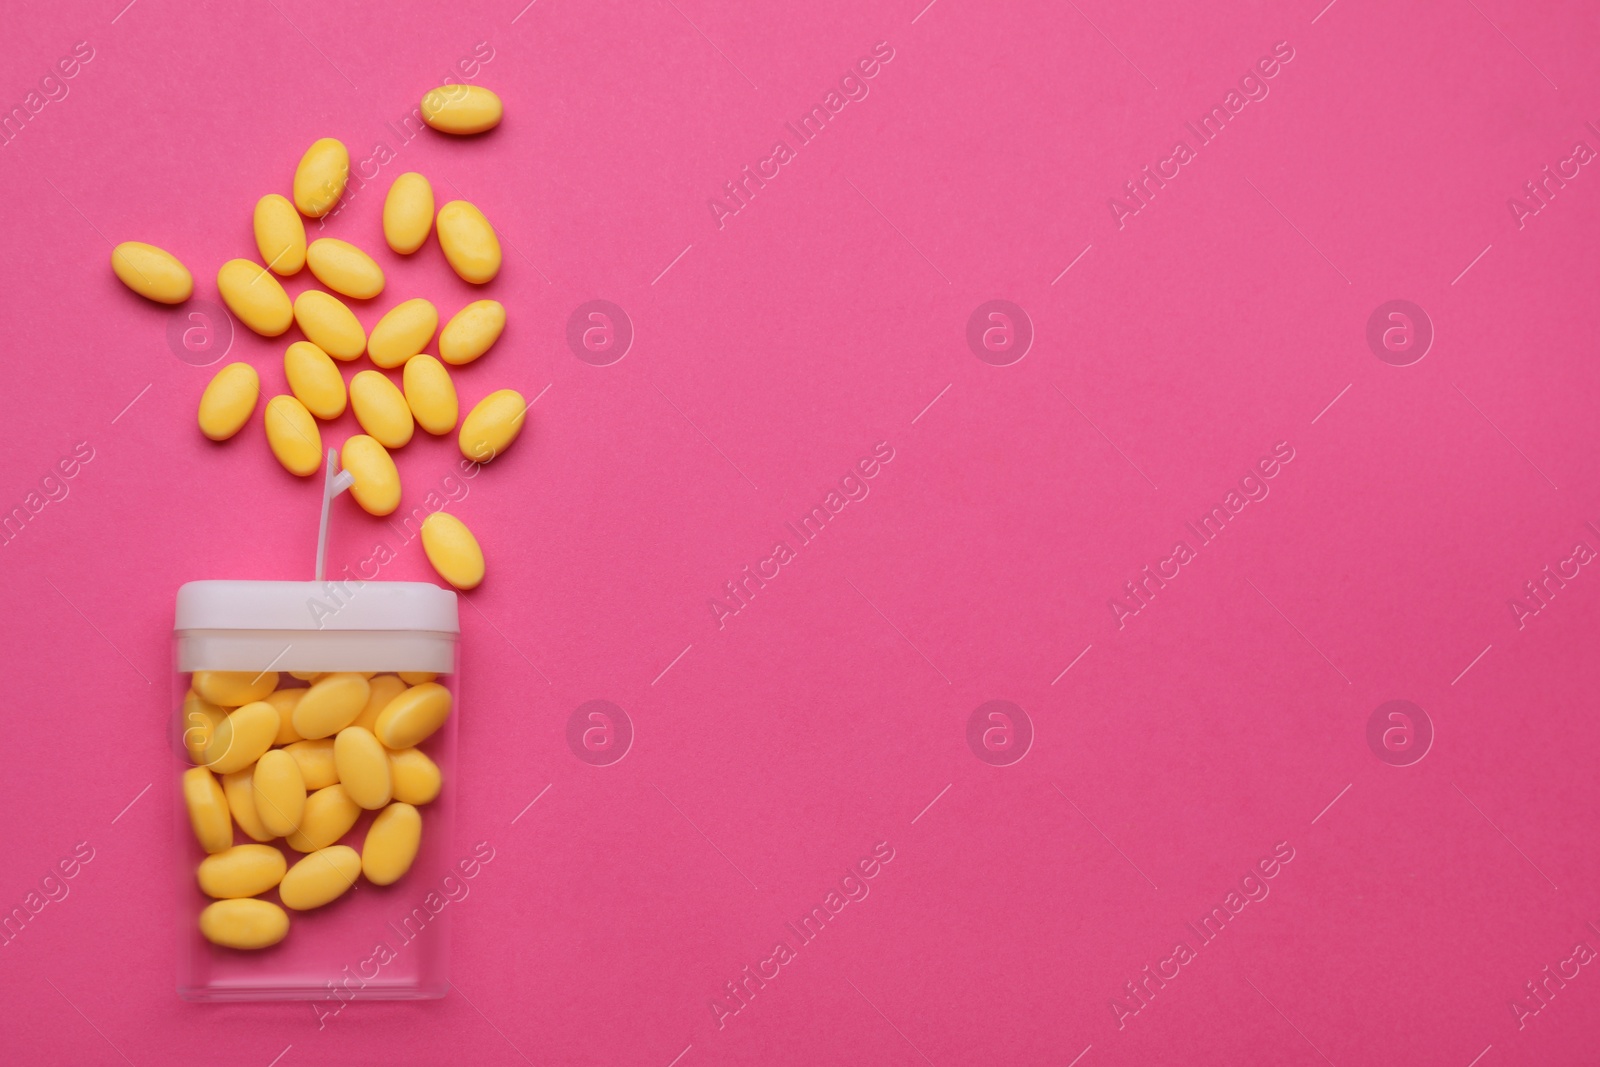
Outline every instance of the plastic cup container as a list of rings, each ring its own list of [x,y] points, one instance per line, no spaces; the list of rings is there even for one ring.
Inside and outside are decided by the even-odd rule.
[[[200,1001],[279,1000],[349,1000],[439,998],[447,992],[450,904],[461,876],[452,825],[455,802],[454,751],[460,708],[457,685],[459,624],[456,593],[427,583],[379,582],[195,581],[180,587],[176,603],[172,736],[175,758],[169,787],[175,799],[176,868],[180,900],[177,988],[181,998]],[[289,933],[280,943],[261,950],[240,950],[213,945],[200,934],[198,916],[211,901],[199,888],[195,871],[205,855],[191,828],[179,781],[192,764],[184,742],[184,705],[194,671],[277,672],[279,688],[307,685],[290,672],[430,673],[451,692],[451,713],[442,727],[417,746],[440,767],[443,784],[438,798],[418,808],[422,822],[421,848],[410,870],[391,886],[378,886],[361,877],[342,897],[317,909],[289,912]],[[365,811],[340,842],[359,851],[377,811]],[[266,843],[282,851],[290,867],[302,856],[280,838]],[[253,842],[235,823],[234,843]],[[275,888],[261,898],[279,902]]]

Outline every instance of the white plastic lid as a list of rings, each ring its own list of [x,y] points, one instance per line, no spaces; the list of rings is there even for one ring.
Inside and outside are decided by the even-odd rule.
[[[376,581],[329,581],[319,582],[209,580],[188,582],[178,589],[174,630],[247,630],[412,631],[456,634],[460,633],[457,594],[429,583]]]

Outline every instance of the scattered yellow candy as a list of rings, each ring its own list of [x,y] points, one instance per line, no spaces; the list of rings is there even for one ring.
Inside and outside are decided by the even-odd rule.
[[[208,856],[198,865],[197,878],[201,891],[214,898],[223,899],[250,898],[266,892],[279,884],[287,869],[287,863],[280,850],[264,844],[242,844]]]
[[[254,332],[266,337],[276,337],[287,331],[293,321],[293,305],[279,282],[261,266],[245,259],[232,259],[218,270],[217,283],[220,294],[230,311]]]
[[[256,405],[259,395],[259,375],[248,363],[236,362],[227,365],[217,372],[202,394],[198,411],[198,423],[203,435],[214,441],[222,441],[232,437],[247,423]]]
[[[422,97],[421,112],[424,121],[431,127],[442,132],[459,135],[476,134],[492,129],[499,124],[503,116],[503,103],[496,94],[484,87],[461,84],[449,84],[430,91]]]
[[[320,433],[310,413],[298,399],[289,395],[280,395],[272,398],[265,408],[265,431],[270,448],[283,467],[291,473],[303,477],[311,475],[320,469],[323,461]]]
[[[441,247],[449,264],[463,280],[476,284],[485,284],[496,276],[501,266],[502,256],[500,245],[494,230],[480,210],[469,202],[459,200],[449,202],[440,209],[437,218],[437,231]]]
[[[457,518],[444,512],[435,512],[424,519],[421,529],[421,538],[426,556],[438,574],[457,589],[469,590],[477,587],[484,578],[485,563],[482,551],[471,531]],[[391,748],[408,746],[389,744]]]
[[[268,269],[281,276],[288,276],[298,273],[305,265],[307,243],[304,225],[298,212],[288,199],[278,194],[268,194],[258,201],[254,211],[253,228],[258,250]]]
[[[412,866],[420,847],[422,828],[420,813],[410,803],[398,802],[388,805],[375,817],[366,834],[361,853],[361,870],[368,880],[378,885],[389,885],[400,879]]]
[[[309,217],[320,217],[330,212],[345,191],[349,173],[349,155],[345,146],[337,139],[323,138],[313,142],[300,161],[294,174],[293,191],[295,205],[300,212]]]
[[[392,250],[399,254],[408,255],[417,251],[425,242],[432,228],[435,203],[431,185],[423,175],[408,171],[394,180],[387,194],[383,211],[383,228],[386,241]]]
[[[432,682],[412,687],[392,701],[378,718],[375,733],[377,738],[388,750],[411,748],[430,736],[448,719],[451,709],[451,697],[449,689]]]
[[[325,237],[312,242],[307,251],[307,263],[313,275],[326,286],[338,293],[357,299],[370,299],[382,292],[385,282],[384,272],[369,255],[354,245],[338,239]]]
[[[385,314],[373,328],[368,338],[368,353],[374,364],[385,369],[400,367],[425,348],[434,335],[438,324],[437,308],[427,299],[414,298],[398,305]]]
[[[358,422],[367,433],[388,449],[401,448],[410,441],[414,433],[414,418],[402,392],[392,381],[379,371],[363,370],[354,375],[349,387],[350,403]]]
[[[159,247],[141,242],[131,241],[117,245],[112,251],[111,262],[114,273],[133,292],[155,302],[166,304],[180,304],[189,299],[193,291],[193,279],[191,273],[178,259]]]
[[[255,765],[252,782],[255,796],[256,813],[265,829],[275,836],[285,836],[295,831],[301,822],[307,797],[306,785],[297,760],[285,749],[274,749],[263,754]]]
[[[519,436],[524,424],[528,406],[519,392],[508,388],[489,394],[480,401],[462,422],[459,438],[460,451],[465,458],[481,463],[488,463],[505,451]]]
[[[343,414],[347,405],[346,387],[337,366],[325,351],[310,341],[298,341],[291,344],[285,352],[284,363],[285,376],[292,392],[313,415],[324,420],[334,419]]]
[[[447,370],[439,360],[429,354],[419,354],[407,361],[402,374],[404,396],[417,424],[430,434],[437,435],[447,434],[455,429],[459,412],[457,392]]]
[[[263,949],[279,942],[288,934],[289,923],[287,914],[281,907],[269,901],[251,898],[217,900],[203,910],[199,918],[199,927],[203,936],[212,943],[226,947],[247,950]]]
[[[375,439],[366,435],[355,435],[345,441],[341,451],[341,467],[352,475],[351,494],[361,507],[374,516],[386,516],[395,511],[401,498],[401,484],[397,468],[387,450]]]
[[[463,365],[478,359],[498,340],[506,325],[506,310],[500,302],[493,300],[479,300],[468,304],[451,318],[439,335],[439,358],[450,365]]]
[[[352,888],[361,871],[361,856],[349,846],[335,845],[316,850],[305,856],[285,873],[278,887],[279,897],[285,907],[294,910],[309,910],[331,902]]]
[[[296,322],[309,340],[335,359],[345,361],[357,360],[366,350],[367,338],[366,332],[352,311],[337,298],[320,290],[309,289],[300,293],[294,300],[293,311]]]

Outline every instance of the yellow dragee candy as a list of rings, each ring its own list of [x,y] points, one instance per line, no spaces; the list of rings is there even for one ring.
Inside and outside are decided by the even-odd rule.
[[[262,949],[278,943],[287,935],[289,926],[288,914],[280,907],[269,901],[251,898],[216,900],[202,911],[199,918],[199,930],[208,941],[226,947],[245,950]]]
[[[327,420],[335,419],[344,412],[347,404],[346,387],[337,366],[326,352],[312,342],[296,341],[285,350],[284,363],[285,377],[295,397],[316,417]]]
[[[399,802],[389,805],[375,817],[366,834],[361,853],[361,870],[368,880],[377,885],[389,885],[400,879],[411,868],[420,847],[422,824],[420,814],[411,804]]]
[[[293,305],[279,282],[260,265],[244,259],[232,259],[218,270],[217,283],[220,294],[230,311],[254,332],[266,337],[276,337],[287,331],[293,321]]]
[[[279,717],[277,709],[264,701],[255,701],[234,710],[216,729],[205,751],[206,765],[216,773],[225,775],[249,766],[271,747],[279,729]]]
[[[194,691],[207,701],[223,707],[237,707],[263,699],[277,687],[278,674],[273,671],[202,671],[193,672],[191,683]]]
[[[414,298],[398,305],[385,314],[370,332],[368,343],[368,353],[374,364],[386,370],[398,367],[425,348],[437,329],[438,315],[436,307],[426,299]]]
[[[294,713],[294,727],[305,739],[318,739],[332,736],[353,721],[366,704],[370,689],[367,679],[359,673],[340,672],[325,676],[312,685],[296,706]]]
[[[369,682],[370,692],[368,703],[361,713],[351,725],[361,727],[370,731],[374,729],[378,716],[391,700],[407,689],[408,682],[390,673],[373,677]]]
[[[429,354],[419,354],[408,360],[402,373],[404,396],[417,424],[430,434],[439,435],[450,433],[456,427],[459,411],[457,392],[447,370],[439,360]]]
[[[451,694],[444,686],[432,682],[412,687],[392,701],[379,716],[375,732],[377,739],[390,749],[401,749],[413,747],[430,736],[448,719],[451,709]]]
[[[506,310],[500,302],[493,300],[479,300],[468,304],[454,315],[439,334],[439,357],[446,363],[459,366],[472,362],[484,354],[498,340],[506,325]]]
[[[204,699],[191,688],[185,696],[181,717],[182,741],[192,763],[203,763],[203,753],[217,725],[225,718],[227,713],[225,709]]]
[[[307,251],[307,263],[313,275],[326,286],[338,293],[357,299],[370,299],[382,292],[385,282],[384,272],[369,255],[354,245],[336,238],[321,238],[311,243]]]
[[[442,784],[442,777],[438,766],[421,750],[414,748],[388,752],[391,770],[393,800],[413,805],[423,805],[429,803],[439,795]]]
[[[402,680],[411,685],[417,685],[426,682],[434,681],[438,676],[436,672],[410,672],[402,671],[397,674]]]
[[[336,783],[313,792],[307,798],[299,825],[296,830],[285,836],[286,843],[294,850],[305,853],[328,847],[336,842],[353,827],[362,810],[351,800],[342,783]]]
[[[278,887],[279,897],[285,907],[294,910],[307,910],[322,906],[336,899],[352,888],[361,871],[361,856],[350,846],[336,845],[314,851],[300,860],[285,873]]]
[[[374,516],[390,515],[397,507],[401,497],[401,484],[397,468],[387,450],[375,439],[366,435],[354,435],[345,442],[341,450],[341,467],[353,476],[351,492],[359,506]]]
[[[387,243],[394,252],[404,255],[414,253],[423,245],[432,229],[435,202],[431,185],[423,175],[408,171],[394,180],[387,194],[383,210],[383,229]]]
[[[305,788],[309,791],[316,791],[338,783],[337,772],[333,757],[333,739],[304,740],[290,744],[284,749],[295,761],[301,772]]]
[[[254,368],[244,362],[230,363],[216,373],[202,395],[198,410],[198,425],[205,436],[215,442],[231,438],[247,423],[256,405],[259,395],[259,377]]]
[[[363,809],[376,810],[388,804],[392,796],[392,777],[386,751],[371,731],[358,726],[348,726],[339,732],[334,745],[335,761],[341,783],[352,800]]]
[[[492,129],[499,124],[503,116],[503,103],[495,93],[480,86],[460,84],[450,84],[431,90],[421,100],[421,114],[427,124],[438,131],[458,135],[476,134]]]
[[[389,449],[397,449],[408,443],[414,434],[414,418],[402,392],[393,382],[379,371],[363,370],[355,375],[349,385],[350,403],[357,420],[367,434]]]
[[[307,243],[304,225],[298,212],[288,199],[278,194],[267,194],[258,201],[254,211],[253,228],[258,250],[268,269],[281,276],[288,276],[298,273],[305,264]]]
[[[302,477],[311,475],[321,468],[323,461],[320,433],[310,413],[298,399],[289,395],[278,395],[269,400],[265,412],[265,431],[271,450],[282,466],[291,473]]]
[[[182,776],[182,791],[191,826],[202,849],[208,853],[217,853],[232,846],[233,840],[231,815],[223,789],[209,769],[203,765],[186,770]]]
[[[482,551],[475,537],[460,519],[441,511],[433,513],[425,518],[421,527],[421,538],[426,556],[439,575],[457,589],[469,590],[478,586],[484,578],[485,563]]]
[[[111,262],[114,273],[133,292],[153,301],[164,304],[180,304],[189,299],[193,291],[193,279],[191,273],[178,259],[159,247],[142,242],[130,241],[117,245],[112,251]]]
[[[490,394],[479,401],[462,422],[459,438],[460,451],[465,458],[481,463],[488,463],[506,450],[522,431],[528,406],[521,394],[515,390],[503,389]]]
[[[309,340],[335,359],[348,362],[357,359],[366,351],[367,336],[363,327],[352,311],[337,298],[320,290],[309,289],[300,293],[294,300],[293,309],[296,322]]]
[[[221,783],[234,822],[248,837],[257,842],[266,842],[279,835],[269,831],[258,816],[253,785],[254,765],[222,775]]]
[[[441,247],[449,264],[463,280],[476,284],[483,284],[493,279],[501,268],[502,256],[500,245],[494,230],[480,210],[469,202],[459,200],[449,202],[440,209],[437,218],[437,231]]]
[[[285,836],[295,831],[301,822],[307,797],[306,785],[297,760],[287,749],[274,749],[263,754],[255,765],[252,782],[255,798],[255,810],[264,828],[275,836]]]
[[[292,716],[294,709],[307,690],[303,688],[289,688],[276,690],[265,698],[266,702],[272,704],[279,714],[280,722],[279,729],[274,741],[274,746],[284,746],[303,739],[294,729]]]
[[[294,204],[301,213],[309,217],[320,217],[330,212],[344,192],[349,174],[349,155],[345,146],[337,139],[323,138],[314,142],[307,150],[297,166],[293,183]]]
[[[279,884],[287,869],[287,862],[279,849],[263,844],[241,844],[207,857],[198,865],[197,878],[201,890],[209,896],[220,899],[233,899],[253,897],[266,892]]]

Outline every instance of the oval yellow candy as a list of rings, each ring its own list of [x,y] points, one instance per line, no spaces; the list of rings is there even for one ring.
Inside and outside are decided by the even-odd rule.
[[[133,292],[155,302],[166,304],[182,304],[193,294],[193,279],[191,273],[178,259],[159,247],[142,242],[130,241],[117,245],[112,251],[111,262],[114,273]]]
[[[256,405],[259,395],[259,375],[248,363],[236,362],[227,365],[217,372],[202,394],[198,411],[198,424],[204,436],[214,441],[221,441],[231,438],[247,423]]]
[[[463,365],[478,359],[498,340],[506,325],[506,310],[500,302],[493,300],[479,300],[468,304],[454,315],[439,334],[439,356],[446,364]]]
[[[319,290],[309,289],[300,293],[294,300],[293,309],[296,322],[306,337],[333,358],[343,361],[357,360],[366,350],[367,336],[363,327],[352,311],[336,297]]]
[[[421,538],[426,556],[438,574],[457,589],[469,590],[479,586],[485,574],[485,563],[482,551],[475,537],[460,519],[441,511],[428,515],[421,525]]]
[[[469,202],[459,200],[449,202],[440,209],[437,218],[437,230],[441,247],[449,264],[463,280],[476,284],[483,284],[493,279],[501,268],[502,256],[500,245],[494,230],[480,210]]]
[[[288,934],[289,922],[287,913],[274,902],[254,898],[216,900],[201,911],[199,919],[199,930],[207,940],[220,946],[244,950],[262,949],[280,942]]]
[[[434,761],[419,749],[408,748],[388,753],[390,764],[394,800],[413,805],[423,805],[435,800],[441,791],[442,779],[440,770]]]
[[[397,674],[402,680],[411,685],[416,685],[435,680],[439,675],[435,672],[410,672],[402,671]]]
[[[313,275],[326,286],[338,293],[357,299],[370,299],[382,292],[385,282],[383,271],[369,255],[354,245],[336,238],[321,238],[311,243],[307,251],[307,263]]]
[[[479,463],[488,463],[506,450],[522,431],[528,406],[521,394],[515,390],[504,389],[492,393],[480,400],[463,421],[459,436],[459,447],[463,456]]]
[[[258,815],[253,787],[254,765],[222,775],[221,782],[233,821],[245,835],[257,842],[266,842],[277,836],[265,827]]]
[[[437,308],[427,299],[414,298],[398,305],[385,314],[373,328],[368,338],[368,353],[374,364],[385,369],[397,368],[424,349],[435,333],[438,323]]]
[[[256,205],[253,218],[253,228],[258,250],[268,269],[281,276],[288,276],[298,273],[305,264],[307,243],[305,229],[300,215],[288,199],[278,194],[269,194],[262,197]]]
[[[182,791],[191,827],[202,849],[208,853],[218,853],[232,846],[233,838],[231,815],[223,789],[209,769],[202,765],[185,770],[181,780]]]
[[[445,85],[430,91],[422,97],[421,112],[424,121],[431,127],[442,132],[460,135],[476,134],[492,129],[499,124],[503,116],[503,104],[497,94],[483,87],[458,83]]]
[[[367,434],[389,449],[397,449],[408,443],[414,434],[414,419],[402,391],[380,371],[362,370],[355,375],[349,385],[350,403],[357,420]]]
[[[368,880],[377,885],[390,885],[397,881],[410,869],[420,848],[422,821],[417,809],[409,803],[397,802],[389,805],[375,817],[366,834],[361,853],[361,870]]]
[[[287,745],[284,749],[295,761],[300,770],[306,791],[316,791],[337,783],[338,778],[333,756],[333,739],[304,740]]]
[[[345,441],[341,451],[341,467],[352,475],[351,494],[361,507],[374,516],[390,515],[397,507],[401,497],[401,484],[398,471],[390,454],[378,441],[368,435],[355,435]]]
[[[287,844],[296,851],[310,853],[334,844],[354,826],[362,809],[351,800],[341,782],[315,791],[307,797],[299,826],[285,838]]]
[[[361,872],[361,857],[352,847],[339,845],[313,850],[285,873],[278,887],[279,897],[284,907],[294,910],[309,910],[331,902],[352,888]]]
[[[293,712],[299,700],[307,690],[303,688],[289,688],[276,690],[265,698],[266,702],[272,704],[279,714],[279,730],[274,740],[274,746],[284,746],[303,739],[293,727]]]
[[[337,366],[325,351],[310,341],[296,341],[285,350],[284,363],[285,377],[294,396],[316,417],[326,420],[335,419],[344,412],[347,402],[345,386]]]
[[[429,354],[419,354],[408,360],[402,374],[404,396],[417,424],[430,434],[437,435],[447,434],[455,428],[459,412],[457,392],[447,370],[439,360]]]
[[[391,700],[407,689],[409,683],[392,674],[377,675],[369,680],[370,690],[368,702],[361,713],[351,725],[361,727],[370,731],[374,730],[378,716]]]
[[[191,683],[194,691],[207,701],[223,707],[236,707],[262,700],[277,687],[278,674],[274,671],[202,671],[193,672]]]
[[[255,701],[234,710],[216,729],[205,751],[206,765],[216,773],[225,775],[249,766],[271,747],[279,729],[279,716],[276,708],[264,701]]]
[[[244,259],[232,259],[218,270],[217,283],[220,294],[230,311],[254,332],[266,337],[276,337],[287,331],[293,321],[293,305],[279,282],[260,265]]]
[[[432,228],[435,202],[431,185],[423,175],[415,172],[407,172],[395,179],[387,193],[382,216],[385,239],[394,252],[405,255],[416,252],[426,240]]]
[[[191,688],[186,695],[181,714],[182,742],[191,762],[197,764],[202,763],[204,750],[216,728],[227,715],[225,709],[203,698]]]
[[[301,822],[307,797],[306,785],[297,760],[285,749],[273,749],[263,754],[254,767],[252,785],[254,792],[256,813],[264,828],[274,836],[285,836],[295,831]]]
[[[294,713],[294,727],[305,739],[318,739],[332,736],[349,724],[364,708],[369,695],[369,682],[359,673],[341,672],[327,675],[312,685],[298,703]]]
[[[392,795],[391,771],[385,750],[371,731],[357,726],[348,726],[339,732],[334,745],[335,761],[341,783],[352,800],[363,809],[376,810],[388,804]]]
[[[310,413],[298,399],[289,395],[278,395],[269,400],[265,412],[265,427],[268,443],[274,455],[289,473],[304,477],[317,472],[322,466],[323,460],[320,433]]]
[[[287,869],[287,861],[278,849],[266,844],[241,844],[207,857],[198,865],[197,878],[201,891],[214,898],[223,899],[250,898],[269,891],[281,881]]]
[[[305,153],[297,166],[293,183],[294,204],[300,212],[309,217],[320,217],[330,212],[345,191],[349,173],[349,155],[345,146],[335,138],[323,138],[314,142]]]
[[[451,695],[448,689],[435,682],[412,687],[394,699],[379,716],[375,732],[377,738],[388,749],[401,749],[413,747],[430,736],[448,719],[451,709]]]

